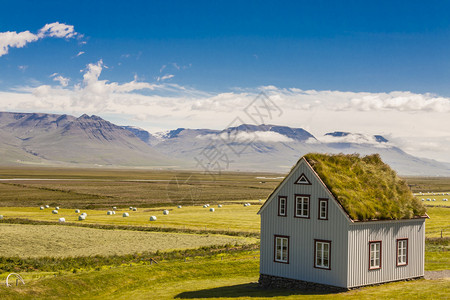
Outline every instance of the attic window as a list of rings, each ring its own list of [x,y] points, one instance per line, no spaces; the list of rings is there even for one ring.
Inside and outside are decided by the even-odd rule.
[[[299,178],[295,181],[295,184],[312,185],[311,184],[310,182],[304,173],[302,173]]]
[[[287,197],[285,196],[279,196],[278,199],[278,216],[284,216],[284,218],[287,214],[286,213]]]

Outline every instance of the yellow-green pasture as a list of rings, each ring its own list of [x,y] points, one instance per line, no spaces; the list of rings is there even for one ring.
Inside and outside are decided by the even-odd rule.
[[[440,207],[427,207],[427,213],[431,218],[426,220],[426,237],[441,237],[441,230],[442,232],[442,236],[449,238],[450,236],[450,208]]]
[[[177,249],[185,249],[216,245],[257,243],[257,238],[232,237],[223,235],[201,234],[147,232],[124,230],[109,230],[86,228],[70,226],[38,225],[4,224],[0,224],[0,256],[25,258],[30,257],[68,257],[100,255],[104,256],[111,255],[120,255],[146,252],[167,251]]]
[[[60,208],[57,214],[52,214],[52,207],[42,210],[38,207],[0,207],[0,214],[7,218],[24,218],[32,220],[45,221],[57,221],[62,217],[68,222],[96,224],[128,225],[137,226],[167,227],[181,229],[208,230],[241,231],[239,232],[258,232],[260,228],[260,217],[257,215],[260,205],[253,205],[245,207],[237,204],[224,204],[221,209],[216,205],[212,205],[206,208],[202,206],[183,206],[181,209],[176,206],[169,206],[160,209],[150,208],[137,208],[137,211],[126,209],[117,210],[115,215],[107,215],[107,210],[80,210],[88,215],[84,221],[78,221],[78,217],[81,213],[75,213],[75,209],[68,209]],[[158,220],[154,221],[149,220],[151,216],[156,216]],[[168,215],[163,214],[164,209],[170,210]],[[123,213],[128,213],[130,217],[122,217]],[[259,201],[248,201],[246,202],[259,203]],[[210,208],[214,208],[215,212],[211,212]]]
[[[420,200],[422,200],[422,203],[426,206],[439,206],[450,207],[450,196],[450,192],[446,192],[444,193],[429,193],[417,194],[416,192],[415,196]],[[443,200],[446,199],[448,200]]]

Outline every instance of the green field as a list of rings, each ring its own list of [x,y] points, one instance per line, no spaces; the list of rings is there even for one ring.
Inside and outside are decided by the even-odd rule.
[[[257,287],[259,268],[258,234],[260,226],[257,210],[281,179],[279,174],[227,173],[213,178],[205,174],[168,171],[41,168],[37,169],[12,169],[0,169],[0,179],[15,178],[20,180],[0,180],[0,214],[5,218],[0,224],[0,276],[1,283],[10,271],[19,271],[26,281],[26,286],[8,288],[0,286],[0,299],[60,299],[63,294],[65,298],[114,299],[188,299],[199,298],[230,299],[268,298],[294,299],[300,296],[307,298],[383,298],[402,299],[406,298],[445,299],[450,293],[450,280],[426,280],[392,283],[336,294],[325,294],[285,290],[262,290]],[[450,264],[450,245],[449,208],[439,207],[447,204],[435,195],[436,201],[426,203],[428,212],[430,218],[426,222],[426,237],[425,270],[447,270]],[[414,192],[439,191],[450,191],[450,178],[406,178]],[[78,221],[77,208],[88,215],[85,221]],[[116,215],[106,215],[113,205],[118,207]],[[57,215],[51,212],[54,206],[61,206]],[[57,224],[60,217],[66,218],[66,225]],[[156,259],[161,263],[150,265],[151,258]],[[158,221],[150,222],[149,216],[156,216]],[[40,210],[38,206],[51,205],[48,209]],[[137,207],[137,211],[129,211],[128,206]],[[122,217],[123,211],[131,215],[126,218]],[[252,206],[244,207],[244,202],[251,202]],[[164,208],[169,210],[169,215],[163,215]],[[212,204],[207,209],[201,206],[207,203]],[[235,237],[238,233],[251,237]],[[191,249],[181,251],[172,249]],[[213,207],[215,212],[208,211]]]
[[[42,257],[46,256],[57,257],[104,255],[122,255],[131,253],[165,251],[176,249],[185,249],[216,245],[257,243],[257,238],[234,237],[219,235],[209,235],[174,233],[146,232],[123,230],[106,230],[65,226],[41,225],[0,224],[0,256],[28,258],[26,257]]]

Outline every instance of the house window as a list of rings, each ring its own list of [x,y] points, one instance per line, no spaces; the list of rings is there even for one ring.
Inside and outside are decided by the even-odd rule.
[[[279,196],[278,199],[278,216],[285,216],[287,215],[286,211],[287,205],[287,197],[285,196]]]
[[[328,199],[319,199],[319,214],[318,218],[322,220],[327,220],[328,218]]]
[[[302,173],[299,177],[294,183],[296,184],[311,185],[310,181],[308,179],[304,173]]]
[[[397,239],[397,266],[403,266],[408,264],[408,239]]]
[[[324,269],[330,269],[330,261],[331,245],[331,241],[317,240],[315,240],[315,262],[314,267]]]
[[[287,236],[275,236],[275,251],[274,256],[275,254],[274,261],[276,262],[285,263],[289,263],[289,237]]]
[[[381,241],[372,241],[374,242],[369,242],[369,269],[380,269],[381,267]]]
[[[296,195],[295,198],[295,217],[304,218],[309,218],[309,204],[310,196],[308,195]]]

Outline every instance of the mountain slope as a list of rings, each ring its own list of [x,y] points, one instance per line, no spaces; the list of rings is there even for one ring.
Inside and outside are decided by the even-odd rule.
[[[10,154],[1,158],[1,164],[10,164],[16,162],[22,163],[27,162],[31,163],[89,165],[126,166],[166,166],[175,164],[172,160],[156,151],[143,142],[132,133],[99,117],[83,115],[78,118],[64,115],[0,113],[0,129],[3,137],[0,149]]]

